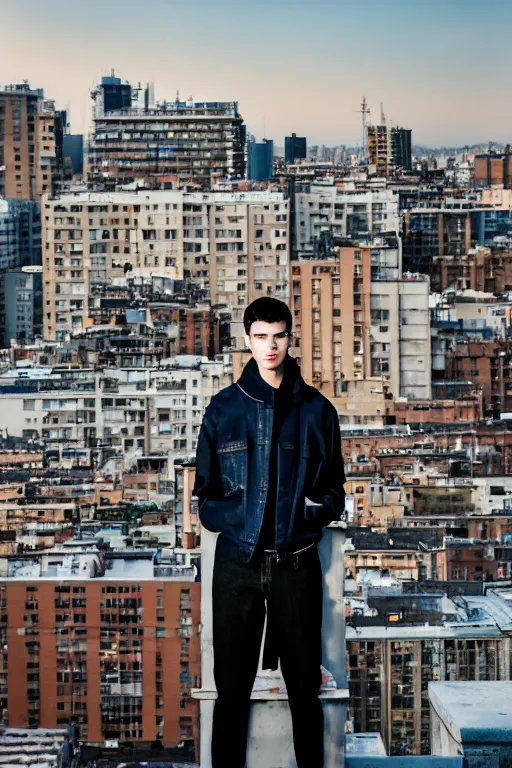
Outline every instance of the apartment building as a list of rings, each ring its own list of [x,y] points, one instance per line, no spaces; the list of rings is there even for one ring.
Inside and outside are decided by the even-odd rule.
[[[505,189],[512,189],[512,155],[509,147],[507,152],[501,153],[492,152],[485,154],[479,154],[475,156],[474,163],[474,184],[477,188],[503,185]]]
[[[349,714],[356,732],[372,731],[381,732],[389,754],[398,756],[430,754],[430,713],[428,695],[428,683],[437,680],[510,680],[510,637],[495,626],[423,626],[401,627],[390,624],[384,626],[348,627],[346,631],[347,671],[350,693]]]
[[[364,360],[368,361],[368,338],[365,330],[369,327],[370,317],[369,299],[371,278],[369,249],[341,247],[339,251],[339,258],[332,260],[303,260],[292,266],[293,309],[295,324],[294,354],[298,361],[305,380],[317,386],[329,397],[340,395],[343,390],[342,382],[346,380],[363,379],[369,375],[369,368],[364,368]]]
[[[104,446],[105,455],[134,456],[158,451],[167,454],[172,468],[174,458],[190,455],[195,450],[203,413],[213,395],[231,382],[230,364],[227,355],[221,361],[191,360],[186,356],[161,369],[131,370],[105,369],[101,372],[85,369],[73,370],[62,373],[52,373],[51,369],[36,369],[29,378],[15,374],[0,377],[0,408],[4,416],[2,425],[10,435],[43,439],[49,446],[90,447]]]
[[[428,307],[429,285],[425,275],[402,275],[400,245],[395,237],[377,239],[370,245],[346,245],[342,240],[330,248],[330,259],[302,259],[292,265],[292,289],[295,326],[294,354],[299,360],[305,379],[322,390],[329,397],[341,397],[351,381],[373,379],[375,395],[380,381],[380,392],[419,399],[431,398],[430,316]]]
[[[11,269],[0,273],[0,347],[9,348],[13,339],[18,344],[27,344],[34,340],[34,336],[42,334],[41,314],[42,304],[42,282],[41,267],[23,267],[19,269]]]
[[[104,190],[115,190],[116,185],[131,183],[139,180],[153,188],[163,186],[174,187],[193,182],[205,189],[213,188],[215,182],[231,178],[245,178],[245,127],[236,102],[201,102],[176,100],[156,103],[150,89],[145,90],[143,105],[139,103],[137,90],[115,78],[108,77],[91,93],[95,102],[91,135],[89,140],[87,177],[89,182]]]
[[[112,283],[117,277],[123,278],[128,271],[149,277],[155,270],[175,280],[183,277],[183,250],[177,242],[183,216],[180,202],[160,199],[157,203],[151,200],[151,195],[121,194],[114,198],[82,193],[77,195],[66,195],[58,199],[45,198],[42,204],[43,238],[44,331],[45,338],[61,340],[67,334],[80,330],[86,325],[89,311],[88,300],[94,285]]]
[[[127,275],[147,279],[158,276],[194,283],[210,294],[212,305],[223,304],[232,308],[232,347],[243,348],[243,310],[257,296],[272,295],[287,301],[289,297],[289,235],[288,202],[282,193],[266,192],[228,193],[187,193],[169,190],[152,192],[66,195],[57,200],[45,198],[43,212],[44,338],[60,340],[70,333],[79,331],[90,323],[89,297],[99,284],[114,283]]]
[[[370,164],[375,165],[378,176],[387,176],[394,170],[400,168],[406,170],[412,170],[412,130],[400,127],[391,127],[384,125],[372,125],[367,127],[367,157]]]
[[[376,166],[377,175],[386,176],[390,173],[392,167],[393,156],[392,151],[391,128],[385,125],[373,125],[367,126],[367,157],[370,164]]]
[[[28,266],[36,266],[41,264],[41,221],[39,204],[35,201],[14,199],[0,199],[0,271]]]
[[[452,344],[445,354],[445,375],[447,379],[465,381],[472,381],[474,389],[481,389],[483,397],[483,407],[485,416],[492,416],[499,417],[499,414],[508,412],[512,407],[512,349],[509,338],[503,341],[488,340],[479,342],[475,341],[465,341],[461,339]]]
[[[66,113],[56,110],[54,101],[44,98],[44,89],[31,89],[28,82],[21,84],[7,85],[0,92],[0,197],[39,200],[42,195],[55,192],[62,178],[63,166],[63,137],[66,126]]]
[[[298,192],[295,197],[295,225],[294,254],[296,258],[320,255],[323,239],[326,235],[339,238],[346,237],[361,241],[369,241],[385,232],[398,232],[400,227],[398,204],[398,198],[391,189],[381,188],[359,191],[342,190],[331,184],[311,184],[309,192]]]
[[[3,721],[14,727],[49,728],[76,725],[81,740],[103,744],[112,740],[136,742],[160,740],[165,746],[177,746],[181,741],[185,760],[195,760],[198,748],[198,705],[191,698],[191,688],[200,684],[199,626],[200,616],[200,584],[194,582],[196,571],[194,567],[158,565],[153,552],[120,552],[106,562],[103,553],[78,541],[76,546],[1,558],[2,576],[0,580],[0,706]]]
[[[370,300],[373,323],[371,333],[371,355],[372,375],[390,381],[390,390],[395,396],[406,397],[416,400],[431,399],[432,395],[431,380],[431,357],[429,295],[428,276],[407,273],[401,280],[377,280],[372,282],[372,292]]]
[[[482,196],[482,200],[474,201],[445,200],[443,204],[430,207],[418,206],[404,211],[403,230],[403,247],[404,269],[436,276],[435,289],[439,291],[441,264],[459,261],[468,255],[471,249],[479,245],[495,245],[494,238],[509,235],[512,230],[512,212],[510,199],[507,195],[487,196]]]
[[[358,546],[355,550],[348,547],[345,552],[345,567],[357,584],[363,584],[369,575],[392,578],[398,582],[402,580],[418,580],[419,576],[425,574],[425,561],[428,559],[423,551],[393,547],[376,548],[372,547],[363,548],[362,542],[358,542]]]

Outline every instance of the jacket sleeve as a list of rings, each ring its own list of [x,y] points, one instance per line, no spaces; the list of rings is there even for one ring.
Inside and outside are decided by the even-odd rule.
[[[196,470],[193,494],[198,500],[198,513],[201,524],[208,530],[215,532],[223,532],[232,525],[234,520],[239,519],[240,512],[239,508],[243,501],[239,498],[225,498],[224,495],[216,447],[217,441],[215,422],[208,416],[208,409],[203,419],[199,435],[196,451]]]
[[[339,520],[343,517],[345,508],[345,491],[343,486],[346,481],[342,451],[340,429],[336,409],[332,405],[328,410],[328,414],[324,428],[325,444],[328,454],[325,458],[320,469],[318,481],[315,485],[315,498],[310,499],[322,506],[312,506],[308,508],[308,514],[314,518],[323,527],[334,521]]]

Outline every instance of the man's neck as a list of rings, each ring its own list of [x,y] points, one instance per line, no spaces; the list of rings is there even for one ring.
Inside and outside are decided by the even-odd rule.
[[[274,388],[279,388],[283,379],[284,375],[284,363],[277,368],[273,370],[268,370],[263,368],[258,365],[258,369],[261,377],[265,382]]]

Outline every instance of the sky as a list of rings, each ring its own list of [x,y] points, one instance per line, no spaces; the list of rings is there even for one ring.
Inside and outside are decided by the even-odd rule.
[[[55,99],[57,108],[68,108],[72,133],[88,132],[92,107],[89,91],[110,71],[133,83],[154,82],[156,100],[172,100],[179,89],[181,99],[237,101],[249,131],[259,139],[265,136],[281,146],[291,131],[308,137],[308,144],[361,144],[361,116],[358,112],[364,94],[370,106],[372,123],[379,121],[381,101],[389,123],[412,128],[414,143],[430,146],[455,146],[490,141],[510,142],[512,117],[510,86],[512,7],[511,0],[285,0],[43,0],[0,0],[0,85],[28,80],[32,87],[43,87],[47,98]]]

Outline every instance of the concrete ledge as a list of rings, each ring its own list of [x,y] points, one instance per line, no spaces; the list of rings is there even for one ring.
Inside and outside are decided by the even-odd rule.
[[[512,744],[512,682],[492,681],[459,681],[457,682],[437,682],[429,683],[428,690],[431,708],[431,724],[438,723],[462,753],[464,745],[477,744],[483,745],[500,744]],[[432,748],[436,744],[432,741]]]
[[[351,755],[345,754],[345,768],[462,768],[464,763],[462,756],[458,757],[428,756],[391,756],[393,757],[374,755]]]
[[[287,701],[289,696],[285,693],[266,691],[256,691],[251,694],[251,701]],[[329,689],[321,692],[318,697],[322,700],[337,700],[343,702],[347,702],[349,698],[349,689]],[[217,697],[217,691],[198,689],[191,689],[191,695],[194,699],[203,700],[215,700]]]

